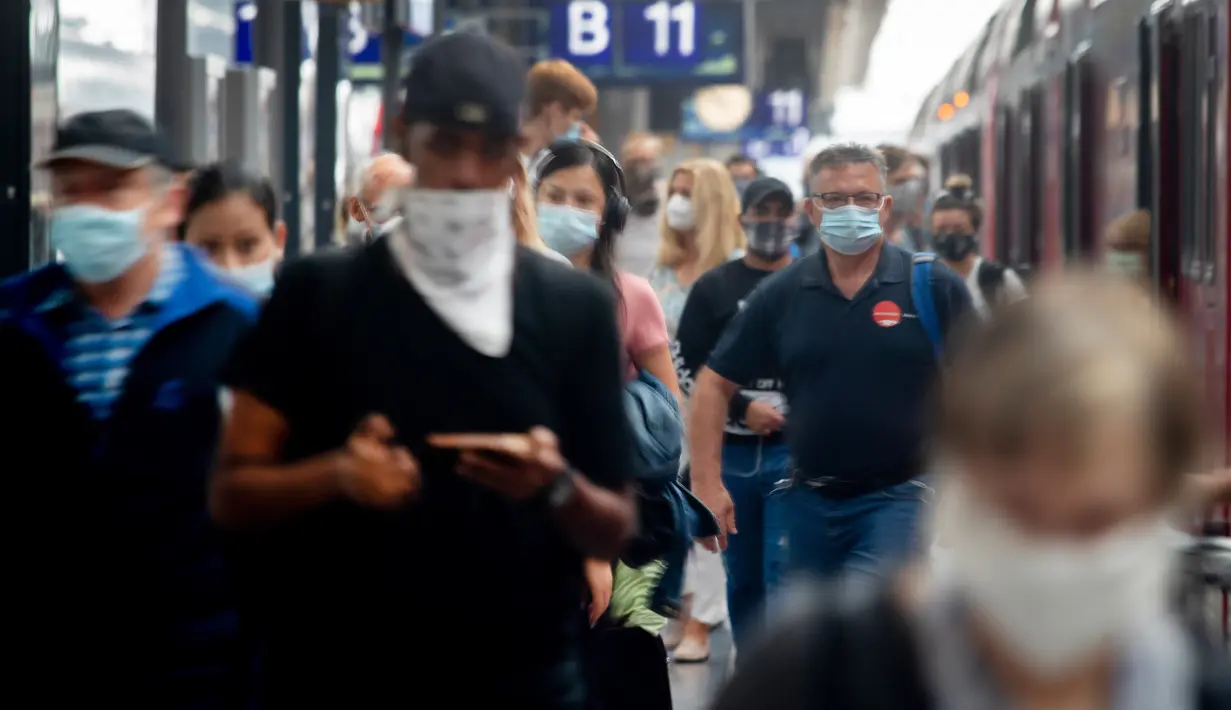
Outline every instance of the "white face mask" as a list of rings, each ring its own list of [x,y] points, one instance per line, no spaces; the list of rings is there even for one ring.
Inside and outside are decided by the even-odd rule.
[[[949,548],[947,566],[956,582],[997,635],[1024,665],[1043,676],[1055,676],[1090,658],[1106,644],[1122,638],[1133,630],[1166,618],[1174,558],[1172,536],[1162,517],[1122,527],[1090,542],[1035,538],[1017,529],[1002,516],[958,493],[944,520]]]
[[[441,319],[475,350],[492,357],[501,357],[508,353],[512,337],[512,283],[516,241],[511,222],[510,198],[507,189],[463,191],[412,189],[403,191],[401,198],[403,221],[389,242],[395,258],[410,282]]]
[[[695,217],[691,199],[677,193],[669,199],[666,205],[666,219],[669,227],[676,230],[689,230],[695,226]]]
[[[274,274],[276,263],[276,259],[272,257],[265,260],[244,266],[233,268],[229,270],[230,275],[259,296],[265,297],[272,291],[274,284]]]
[[[382,195],[380,199],[372,206],[370,215],[371,221],[375,223],[370,225],[375,233],[378,231],[378,227],[383,224],[388,222],[397,216],[397,196],[394,192],[390,191]]]

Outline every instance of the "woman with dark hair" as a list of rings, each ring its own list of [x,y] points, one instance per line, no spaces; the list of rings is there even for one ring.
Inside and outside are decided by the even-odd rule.
[[[549,248],[566,257],[576,268],[588,270],[616,289],[627,381],[633,380],[641,369],[659,379],[679,399],[679,385],[670,353],[665,315],[648,280],[616,269],[614,257],[617,242],[629,210],[621,167],[603,147],[585,140],[553,142],[536,164],[533,189],[536,198],[539,233]],[[591,598],[589,612],[592,629],[586,644],[585,664],[590,688],[590,705],[597,710],[652,710],[672,708],[665,647],[659,636],[667,620],[649,609],[651,595],[664,570],[658,562],[636,570],[616,561],[591,559],[586,562],[585,575]]]
[[[180,239],[203,250],[214,263],[260,296],[267,295],[272,288],[275,268],[282,258],[286,236],[286,225],[278,219],[276,192],[267,178],[237,163],[221,162],[203,167],[194,173],[189,183],[189,194],[184,220],[180,228]]]
[[[996,307],[1019,299],[1027,295],[1022,281],[1015,270],[980,257],[978,233],[984,218],[984,209],[974,192],[972,178],[958,173],[947,180],[943,191],[935,197],[930,216],[930,223],[937,254],[945,265],[951,268],[965,279],[976,311],[983,319]]]

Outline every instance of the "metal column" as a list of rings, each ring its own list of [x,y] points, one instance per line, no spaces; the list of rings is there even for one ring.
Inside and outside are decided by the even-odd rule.
[[[190,160],[190,148],[192,141],[189,112],[191,108],[184,95],[186,82],[190,73],[188,53],[188,0],[162,0],[158,3],[156,23],[155,112],[154,121],[164,135],[174,160],[184,162]]]
[[[300,213],[299,184],[300,162],[299,157],[300,125],[299,96],[302,54],[302,14],[299,0],[257,0],[258,13],[254,25],[254,59],[258,65],[276,72],[277,82],[270,108],[274,114],[273,124],[278,130],[271,137],[272,162],[280,167],[270,176],[282,196],[282,215],[287,227],[286,254],[292,257],[300,251]]]
[[[0,75],[0,126],[6,127],[0,133],[0,235],[0,279],[24,272],[31,267],[31,191],[30,168],[32,144],[31,72],[32,68],[30,39],[31,5],[30,0],[9,0],[0,4],[0,65],[6,68]]]
[[[401,24],[409,20],[402,16],[408,12],[409,7],[405,0],[384,0],[382,18],[381,47],[381,59],[383,68],[382,87],[382,124],[383,128],[382,145],[387,150],[393,150],[398,144],[397,126],[400,126],[400,111],[401,107],[400,84],[401,59],[403,40],[403,32]]]
[[[316,123],[314,135],[315,220],[314,218],[315,249],[327,248],[332,244],[333,228],[337,221],[335,169],[337,158],[338,113],[337,86],[340,77],[341,61],[340,6],[321,3],[318,7],[318,34],[316,60]]]

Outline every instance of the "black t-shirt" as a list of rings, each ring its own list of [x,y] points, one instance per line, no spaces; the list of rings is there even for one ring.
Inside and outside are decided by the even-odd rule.
[[[761,281],[774,272],[753,268],[740,259],[728,262],[704,274],[695,284],[682,311],[676,337],[677,363],[681,385],[687,390],[719,341],[726,327],[743,306],[748,297]],[[783,439],[780,432],[767,437],[759,437],[747,428],[744,417],[750,401],[764,401],[777,407],[785,413],[785,398],[782,392],[782,383],[771,367],[741,383],[740,392],[733,398],[725,430],[725,440],[729,443],[754,443],[760,440],[773,444]]]
[[[341,500],[246,541],[247,584],[267,641],[267,683],[275,707],[343,701],[335,707],[408,707],[449,698],[449,704],[469,707],[497,701],[516,707],[571,708],[581,694],[576,644],[583,629],[581,555],[567,544],[542,502],[515,503],[454,473],[455,454],[426,448],[425,436],[442,432],[523,432],[541,424],[557,433],[566,459],[593,482],[614,489],[624,488],[631,465],[630,436],[623,406],[619,339],[612,293],[596,279],[519,247],[514,285],[514,336],[509,354],[491,359],[468,347],[427,305],[395,265],[385,239],[357,249],[306,258],[286,268],[252,336],[236,356],[229,381],[280,411],[290,426],[284,458],[294,461],[341,447],[363,415],[384,413],[421,465],[425,484],[419,500],[396,512],[376,512]],[[473,683],[455,681],[460,668],[474,661],[482,671]]]

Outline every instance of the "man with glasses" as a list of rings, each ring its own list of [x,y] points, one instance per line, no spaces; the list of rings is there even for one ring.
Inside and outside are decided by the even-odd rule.
[[[414,175],[412,166],[401,156],[393,153],[382,153],[364,164],[356,175],[358,184],[348,203],[349,215],[364,228],[363,241],[368,241],[387,233],[400,223],[398,207],[399,190],[413,185]]]
[[[885,160],[877,150],[850,143],[827,148],[813,159],[807,213],[819,230],[823,250],[760,284],[727,330],[693,385],[690,428],[693,484],[698,495],[718,517],[726,534],[737,532],[732,499],[721,479],[722,436],[729,402],[741,384],[762,371],[778,371],[791,412],[791,427],[786,431],[794,482],[785,505],[789,569],[829,576],[847,572],[876,577],[914,552],[916,520],[932,492],[924,480],[923,426],[926,402],[939,368],[939,353],[924,328],[912,296],[913,257],[909,251],[885,242],[884,229],[894,204],[887,192]],[[930,268],[930,292],[942,335],[971,308],[970,297],[961,278],[937,262]]]

